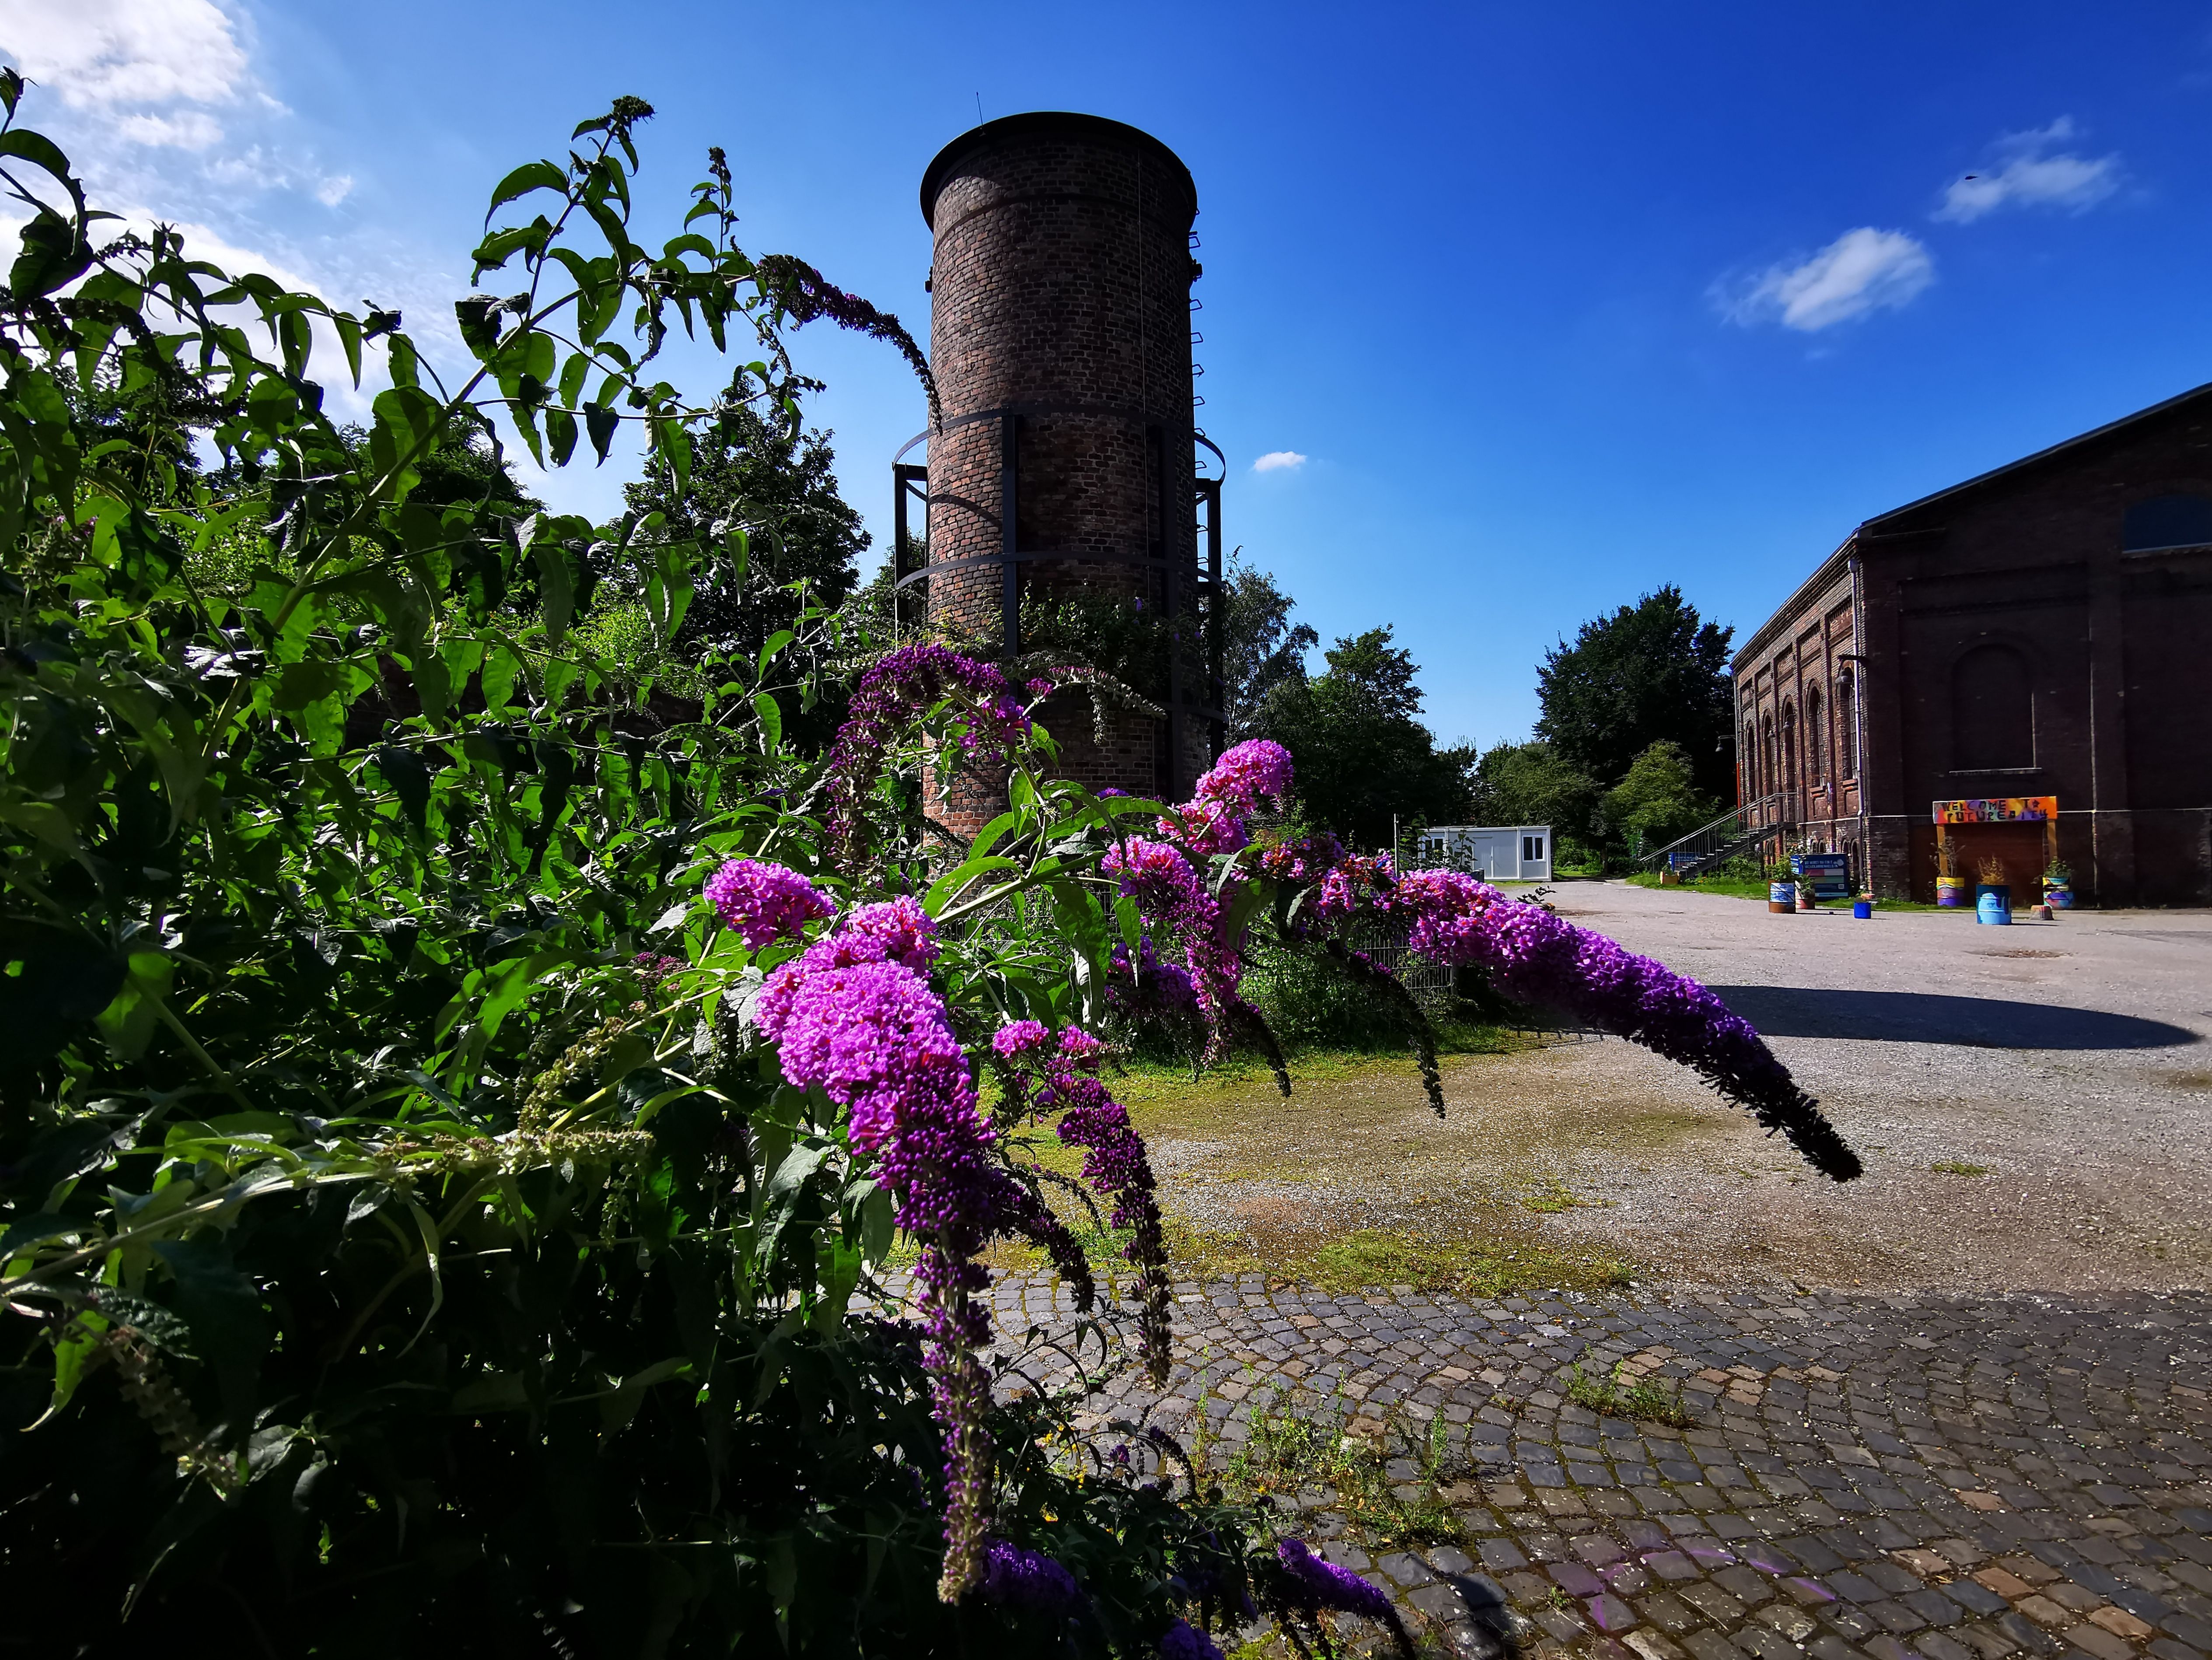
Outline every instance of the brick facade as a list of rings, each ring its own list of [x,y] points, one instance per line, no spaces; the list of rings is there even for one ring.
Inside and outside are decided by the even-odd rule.
[[[1080,591],[1124,597],[1195,627],[1198,591],[1189,289],[1198,271],[1188,242],[1197,201],[1189,173],[1165,145],[1132,127],[1089,116],[1036,112],[974,128],[939,154],[923,179],[921,205],[933,233],[932,358],[944,410],[929,447],[928,615],[933,626],[998,638],[1010,552],[1019,593],[1049,598]],[[1094,736],[1088,697],[1063,693],[1042,711],[1068,776],[1141,794],[1180,794],[1209,762],[1205,723],[1187,720],[1181,756],[1170,756],[1167,722],[1117,711],[1103,743]],[[970,830],[996,810],[988,788],[955,789],[944,807],[956,830]],[[1011,539],[1004,513],[1010,472],[1016,502]]]
[[[1801,844],[1851,853],[1878,894],[1933,897],[1936,800],[2056,795],[2058,849],[2083,900],[2106,904],[2212,904],[2212,386],[2207,386],[1863,523],[1737,655],[1740,797],[1747,803],[1774,797],[1775,850]],[[2004,861],[2016,893],[2035,893],[2045,853],[2039,827],[1999,824],[1954,830],[1966,866],[1986,856]]]

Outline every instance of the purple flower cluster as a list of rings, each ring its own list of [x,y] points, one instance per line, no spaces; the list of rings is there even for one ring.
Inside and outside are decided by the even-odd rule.
[[[633,958],[631,966],[648,990],[656,988],[668,977],[686,969],[688,965],[683,958],[642,952]]]
[[[993,1037],[994,1050],[1010,1065],[1018,1096],[1031,1111],[1061,1113],[1055,1132],[1063,1144],[1087,1148],[1082,1175],[1094,1188],[1115,1200],[1111,1225],[1133,1231],[1123,1256],[1139,1269],[1141,1294],[1139,1324],[1145,1359],[1156,1383],[1164,1383],[1170,1359],[1169,1306],[1171,1291],[1154,1181],[1143,1141],[1123,1108],[1095,1074],[1109,1051],[1108,1046],[1079,1027],[1069,1026],[1054,1041],[1040,1022],[1025,1020],[1010,1023]]]
[[[1699,1073],[1724,1096],[1749,1110],[1770,1132],[1782,1132],[1814,1166],[1840,1182],[1860,1175],[1860,1162],[1753,1029],[1707,988],[1537,904],[1510,901],[1495,888],[1455,872],[1425,870],[1407,873],[1374,902],[1411,920],[1411,948],[1443,962],[1482,966],[1500,994],[1516,1001],[1553,1008],[1638,1043]]]
[[[1247,1009],[1238,990],[1243,967],[1234,943],[1224,937],[1223,906],[1209,894],[1184,852],[1167,843],[1133,836],[1108,852],[1102,864],[1106,874],[1119,877],[1121,893],[1133,899],[1149,927],[1182,944],[1197,1002],[1210,1034],[1208,1057],[1217,1057],[1225,1045],[1230,1022]]]
[[[937,952],[933,927],[909,899],[855,909],[843,927],[775,971],[755,1004],[755,1020],[779,1049],[785,1078],[797,1088],[817,1088],[849,1111],[849,1134],[855,1147],[876,1157],[880,1175],[896,1202],[896,1221],[922,1242],[915,1276],[923,1287],[933,1405],[945,1444],[945,1549],[939,1596],[956,1602],[981,1572],[981,1542],[991,1480],[992,1449],[984,1420],[990,1406],[989,1380],[975,1355],[989,1339],[988,1312],[975,1296],[988,1284],[988,1272],[975,1260],[1012,1184],[989,1157],[994,1133],[980,1114],[973,1079],[945,1004],[921,976]]]
[[[1116,943],[1110,959],[1108,998],[1116,1009],[1130,1016],[1157,1018],[1189,1013],[1197,1008],[1197,995],[1188,972],[1177,965],[1159,961],[1148,934],[1141,934],[1136,962],[1133,966],[1127,944]]]
[[[1198,781],[1194,793],[1198,800],[1228,803],[1247,814],[1264,800],[1281,800],[1288,796],[1293,780],[1292,759],[1285,747],[1268,739],[1250,739],[1231,747]]]
[[[963,720],[957,739],[965,757],[981,765],[996,765],[1030,738],[1030,717],[1000,669],[935,644],[916,644],[889,654],[866,672],[854,694],[848,720],[838,730],[826,763],[830,807],[824,832],[840,863],[852,865],[866,849],[866,825],[861,805],[874,781],[886,749],[918,719],[946,699],[960,705]]]
[[[1016,1609],[1068,1617],[1080,1613],[1088,1606],[1088,1601],[1074,1578],[1065,1566],[1047,1554],[1022,1548],[1002,1538],[993,1538],[985,1545],[981,1590],[988,1600]]]
[[[705,895],[724,923],[741,937],[749,951],[758,952],[770,944],[799,937],[807,923],[835,914],[836,904],[800,873],[782,866],[747,859],[726,860],[705,883]]]
[[[1209,1635],[1181,1619],[1177,1619],[1163,1636],[1158,1645],[1159,1660],[1224,1660],[1223,1651]]]
[[[1394,861],[1389,854],[1343,858],[1327,871],[1313,905],[1317,917],[1324,921],[1340,922],[1367,909],[1389,909],[1395,885]]]
[[[1385,1592],[1358,1574],[1313,1554],[1303,1541],[1285,1539],[1278,1543],[1277,1557],[1292,1587],[1294,1601],[1310,1612],[1322,1609],[1356,1614],[1395,1625],[1395,1612]]]
[[[1277,882],[1296,885],[1319,879],[1343,861],[1345,855],[1340,842],[1331,833],[1324,831],[1265,847],[1258,857],[1258,866],[1262,874]]]

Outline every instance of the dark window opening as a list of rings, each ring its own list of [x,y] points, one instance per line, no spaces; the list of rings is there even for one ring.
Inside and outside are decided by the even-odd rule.
[[[1839,775],[1843,779],[1856,779],[1858,766],[1855,676],[1851,671],[1844,670],[1838,679],[1835,707],[1838,725],[1838,739],[1840,760]]]
[[[1954,770],[2027,769],[2034,766],[2033,695],[2029,665],[2020,652],[2006,645],[1990,644],[1973,648],[1959,660],[1953,674]]]
[[[2129,508],[2124,517],[2123,549],[2128,551],[2212,544],[2212,496],[2191,494],[2178,494],[2151,498]]]
[[[1806,736],[1805,749],[1808,784],[1816,787],[1826,780],[1825,761],[1826,746],[1823,721],[1823,702],[1816,686],[1808,693],[1806,716]]]

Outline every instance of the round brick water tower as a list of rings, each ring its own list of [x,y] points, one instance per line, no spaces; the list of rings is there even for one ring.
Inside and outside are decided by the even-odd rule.
[[[928,438],[927,467],[896,466],[898,578],[907,593],[922,586],[930,629],[951,640],[985,643],[1010,662],[1024,653],[1024,608],[1079,603],[1088,616],[1108,617],[1145,672],[1127,676],[1162,714],[1113,707],[1098,733],[1088,695],[1066,690],[1047,702],[1041,718],[1060,747],[1060,772],[1092,787],[1180,800],[1219,747],[1219,479],[1198,477],[1197,447],[1213,448],[1194,427],[1194,181],[1182,161],[1159,140],[1121,123],[1073,113],[1034,112],[972,128],[939,153],[922,178],[920,204],[933,234],[932,362],[942,410]],[[969,834],[1004,806],[987,781],[962,778],[931,806],[949,827]],[[909,553],[907,508],[916,494],[927,502],[926,562]]]

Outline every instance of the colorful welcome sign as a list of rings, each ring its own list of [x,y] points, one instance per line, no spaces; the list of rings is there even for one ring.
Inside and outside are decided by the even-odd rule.
[[[1940,824],[2049,821],[2056,818],[2058,812],[2057,799],[2053,796],[2016,798],[1975,799],[1935,802],[1934,822]]]

